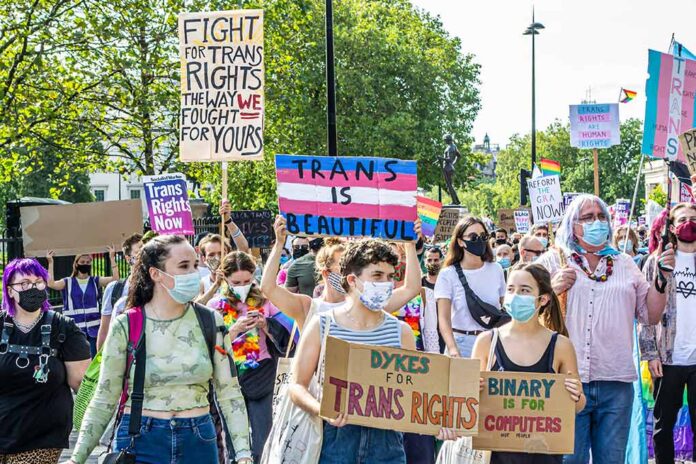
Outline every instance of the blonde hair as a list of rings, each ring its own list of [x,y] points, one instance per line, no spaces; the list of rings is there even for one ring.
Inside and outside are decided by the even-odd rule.
[[[324,241],[324,245],[317,253],[315,263],[315,267],[318,277],[325,270],[330,270],[334,265],[339,263],[340,257],[336,258],[336,253],[344,253],[346,249],[345,243],[341,240],[337,238],[326,238]]]

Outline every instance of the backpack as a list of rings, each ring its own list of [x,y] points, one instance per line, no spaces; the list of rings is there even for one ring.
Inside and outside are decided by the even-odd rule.
[[[122,295],[125,285],[126,280],[123,279],[116,281],[112,290],[110,301],[112,311],[115,306],[117,301],[124,295]]]

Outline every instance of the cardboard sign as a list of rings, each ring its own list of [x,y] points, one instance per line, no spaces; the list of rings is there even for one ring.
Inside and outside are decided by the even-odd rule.
[[[160,234],[175,234],[190,235],[194,234],[193,219],[188,197],[186,179],[183,174],[175,173],[155,176],[143,176],[143,182],[151,229]]]
[[[64,205],[30,206],[20,208],[25,257],[44,257],[49,250],[53,250],[56,256],[70,256],[74,255],[106,252],[107,246],[112,245],[118,248],[126,238],[134,233],[140,233],[144,230],[141,200],[116,201],[85,203]]]
[[[631,201],[626,199],[617,199],[614,210],[614,227],[619,227],[624,225],[628,223],[629,216],[631,207]]]
[[[692,176],[696,175],[696,129],[692,129],[685,132],[679,136],[680,146],[687,164],[689,171]]]
[[[680,202],[696,203],[696,200],[694,199],[692,186],[691,187],[685,183],[680,182]]]
[[[222,161],[259,160],[263,158],[264,94],[264,73],[263,10],[240,9],[231,11],[180,14],[178,23],[181,70],[180,161]]]
[[[511,232],[515,226],[515,221],[514,217],[515,209],[499,209],[497,213],[498,213],[498,219],[497,226],[504,229],[509,232]]]
[[[524,234],[528,233],[531,227],[531,212],[528,210],[514,210],[514,218],[516,230],[518,232]]]
[[[353,344],[329,336],[327,340],[325,372],[320,415],[325,418],[334,418],[341,412],[348,414],[349,423],[383,429],[432,435],[437,435],[442,427],[454,428],[460,435],[474,435],[478,430],[479,360],[452,358],[443,355],[360,344]]]
[[[473,438],[474,449],[485,450],[550,454],[570,454],[574,453],[575,403],[565,388],[564,383],[566,375],[511,372],[482,372],[484,387],[481,393],[478,435]]]
[[[533,215],[533,224],[541,224],[560,221],[563,215],[565,207],[560,185],[560,180],[559,176],[548,176],[539,178],[527,180]]]
[[[438,221],[442,208],[442,203],[428,198],[426,197],[416,196],[418,216],[421,220],[421,226],[423,235],[427,237],[432,237],[435,233]]]
[[[614,104],[592,104],[570,105],[570,141],[572,147],[584,149],[591,149],[608,148],[614,145],[620,144],[620,127],[618,102]]]
[[[273,213],[268,210],[251,210],[249,211],[233,211],[231,215],[232,219],[242,232],[249,243],[250,248],[267,248],[271,246],[274,239],[273,222]]]
[[[696,93],[696,61],[689,60],[682,57],[666,54],[653,50],[649,50],[648,71],[649,77],[646,83],[646,94],[647,100],[645,108],[643,139],[641,153],[655,157],[666,158],[686,163],[684,153],[679,142],[680,135],[696,126],[696,113],[694,109],[694,97]]]
[[[441,243],[451,239],[452,235],[457,224],[460,220],[468,214],[467,208],[457,207],[450,207],[444,206],[440,214],[433,241],[435,243]]]
[[[294,235],[325,236],[368,236],[404,241],[415,241],[414,223],[417,218],[416,194],[417,186],[417,167],[415,161],[383,158],[361,157],[335,157],[276,155],[276,166],[279,211],[286,219],[288,232]]]

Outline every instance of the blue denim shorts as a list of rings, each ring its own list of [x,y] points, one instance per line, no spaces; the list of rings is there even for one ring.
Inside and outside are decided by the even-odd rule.
[[[207,414],[193,418],[175,418],[168,420],[143,417],[141,423],[140,434],[135,438],[133,450],[136,456],[137,463],[150,464],[218,464],[217,439],[216,431],[211,416]],[[116,451],[127,448],[131,442],[128,432],[130,414],[124,414],[116,433],[114,447]]]
[[[319,464],[406,464],[406,458],[403,443],[403,434],[392,430],[384,430],[355,425],[347,425],[340,428],[324,423],[323,441]]]

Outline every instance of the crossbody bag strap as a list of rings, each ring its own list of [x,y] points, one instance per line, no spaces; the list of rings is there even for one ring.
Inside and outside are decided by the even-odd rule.
[[[460,263],[455,263],[454,266],[459,278],[460,282],[467,293],[471,293],[471,290],[468,284],[468,282],[463,272],[463,270]]]
[[[289,340],[287,349],[285,354],[285,358],[288,358],[294,344],[294,339],[296,332],[297,334],[298,326],[296,322],[293,322],[293,327],[290,334],[290,340]]]
[[[486,371],[490,371],[495,362],[495,353],[497,344],[499,337],[499,332],[497,328],[491,329],[493,330],[490,348],[489,351],[487,364]]]
[[[131,406],[129,428],[128,432],[131,437],[138,435],[140,431],[144,398],[145,364],[146,364],[145,321],[146,317],[143,317],[143,331],[140,345],[136,351],[135,356],[135,368],[133,389],[131,395]]]

